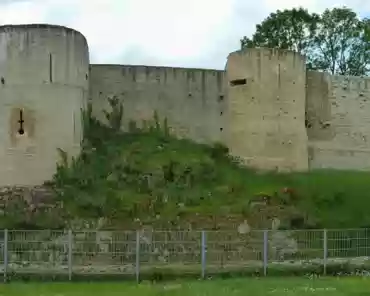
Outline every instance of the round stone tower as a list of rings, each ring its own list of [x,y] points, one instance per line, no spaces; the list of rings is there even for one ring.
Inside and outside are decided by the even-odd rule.
[[[305,125],[305,91],[306,75],[305,58],[295,52],[269,49],[248,49],[241,51],[234,52],[229,55],[226,67],[226,74],[228,83],[227,90],[227,130],[225,134],[225,141],[229,148],[232,155],[237,156],[248,166],[266,170],[291,171],[303,171],[308,169],[307,135]]]
[[[11,25],[0,27],[0,165],[0,186],[9,185],[38,185],[51,178],[55,172],[56,164],[60,158],[58,147],[71,156],[78,154],[82,137],[82,124],[81,109],[87,103],[89,74],[89,55],[87,41],[81,33],[69,28],[51,25]]]

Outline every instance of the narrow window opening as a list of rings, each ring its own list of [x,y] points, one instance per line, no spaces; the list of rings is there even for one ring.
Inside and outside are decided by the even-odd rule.
[[[312,124],[308,121],[310,120],[305,119],[305,127],[307,128],[311,128],[312,126]]]
[[[246,80],[247,79],[238,79],[230,81],[230,85],[232,86],[245,85],[247,83]]]
[[[52,65],[53,61],[52,58],[52,54],[49,54],[49,78],[50,82],[53,82],[52,72],[53,70]]]
[[[18,133],[21,135],[25,134],[24,133],[24,123],[23,114],[23,110],[20,110],[19,113],[19,121],[18,119],[19,126]]]
[[[5,83],[5,81],[4,77],[1,77],[1,84],[4,85]]]

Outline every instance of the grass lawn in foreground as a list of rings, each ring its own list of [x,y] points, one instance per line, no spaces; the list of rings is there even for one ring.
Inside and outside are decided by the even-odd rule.
[[[361,296],[370,295],[370,278],[349,278],[323,278],[319,279],[285,278],[253,279],[249,278],[243,279],[214,280],[202,281],[189,281],[152,284],[143,284],[137,285],[133,283],[21,283],[13,283],[5,285],[0,285],[0,296],[7,296],[96,296],[116,296],[121,295],[140,296],[163,295],[194,296],[199,295],[206,296],[243,295],[260,296],[265,295],[288,296],[301,296],[306,295],[319,296],[323,295],[328,296]]]

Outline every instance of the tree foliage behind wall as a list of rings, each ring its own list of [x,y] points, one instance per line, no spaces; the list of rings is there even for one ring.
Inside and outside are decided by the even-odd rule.
[[[266,19],[256,26],[256,32],[250,37],[244,36],[241,40],[241,48],[264,47],[293,50],[307,56],[307,68],[317,70],[326,71],[332,74],[349,75],[368,75],[370,63],[370,21],[367,19],[360,19],[356,13],[347,7],[339,8],[327,9],[321,14],[310,13],[306,9],[300,8],[296,8],[282,11],[280,10],[270,14]]]
[[[297,51],[298,53],[305,54],[309,47],[311,38],[314,36],[316,29],[319,16],[315,14],[311,14],[306,10],[302,8],[297,9],[273,12],[261,23],[256,26],[256,31],[251,38],[244,36],[241,40],[241,47],[243,48],[264,47],[285,49]]]

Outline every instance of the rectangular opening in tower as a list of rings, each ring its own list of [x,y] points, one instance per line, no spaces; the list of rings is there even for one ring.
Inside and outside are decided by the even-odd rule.
[[[243,79],[239,79],[231,80],[230,82],[230,86],[234,86],[245,85],[247,82],[245,78]]]

